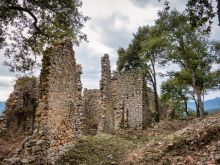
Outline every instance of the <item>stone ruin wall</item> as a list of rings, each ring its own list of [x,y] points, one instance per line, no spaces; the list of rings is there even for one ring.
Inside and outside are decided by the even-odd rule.
[[[7,101],[6,100],[6,105],[5,116],[6,126],[8,130],[13,132],[16,133],[32,134],[34,126],[36,109],[38,100],[39,89],[38,87],[39,83],[37,79],[34,77],[22,77],[17,79],[14,86],[14,90],[10,95]]]
[[[153,91],[150,89],[146,90],[149,92],[147,92],[148,102],[148,108],[150,113],[150,117],[149,115],[151,122],[156,122],[154,121],[156,112],[155,97],[154,91]],[[171,113],[172,111],[169,106],[165,105],[162,105],[159,100],[159,106],[160,116],[160,120],[167,120],[171,119]]]
[[[128,128],[143,129],[146,127],[147,117],[148,108],[147,105],[147,96],[145,92],[146,90],[146,85],[143,74],[139,71],[133,70],[135,71],[130,71],[116,75],[115,74],[114,81],[115,81],[114,86],[115,90],[115,115],[115,130],[117,130],[121,128]]]
[[[83,99],[84,102],[83,102],[85,114],[86,120],[86,132],[87,134],[91,134],[93,135],[97,133],[99,123],[101,116],[102,111],[101,106],[101,95],[100,90],[96,89],[91,90],[85,89],[84,88]]]
[[[74,51],[72,49],[72,44],[70,41],[66,41],[65,44],[62,44],[47,50],[44,56],[43,65],[43,69],[41,77],[42,87],[41,100],[39,106],[38,114],[39,116],[39,121],[44,125],[37,127],[38,132],[46,127],[50,141],[49,157],[54,157],[53,153],[57,153],[60,147],[71,142],[73,138],[82,134],[82,129],[80,124],[80,120],[83,116],[82,107],[82,102],[81,93],[82,87],[80,79],[81,70],[80,66],[76,64]],[[47,113],[44,115],[45,111]]]
[[[41,73],[40,78],[40,93],[39,104],[37,108],[36,116],[33,135],[25,140],[16,155],[10,160],[12,164],[49,164],[53,164],[58,157],[63,154],[68,146],[74,139],[83,134],[83,124],[84,116],[82,104],[81,91],[82,88],[80,80],[81,69],[79,65],[77,65],[74,57],[74,53],[72,49],[72,43],[69,41],[68,41],[55,47],[50,48],[44,53]]]
[[[138,71],[132,71],[119,74],[112,77],[111,74],[109,56],[105,54],[102,58],[102,72],[100,84],[101,100],[102,117],[99,126],[99,132],[110,132],[118,130],[122,128],[128,128],[143,129],[147,126],[148,120],[147,115],[148,117],[148,108],[146,84],[144,77],[142,73]]]
[[[101,101],[101,106],[102,112],[98,130],[100,132],[113,133],[114,129],[114,110],[115,108],[112,94],[111,73],[109,56],[106,53],[101,59],[101,78],[100,83]]]
[[[80,79],[81,71],[81,66],[76,64],[74,53],[72,49],[72,45],[70,41],[67,41],[48,49],[44,54],[43,59],[42,69],[40,77],[40,82],[39,103],[37,108],[33,135],[26,139],[17,153],[10,161],[15,164],[53,164],[58,157],[63,154],[74,139],[84,134],[93,134],[100,132],[112,133],[120,129],[126,128],[145,129],[149,123],[149,112],[153,109],[153,105],[149,105],[149,95],[143,74],[139,71],[133,71],[117,74],[112,77],[111,73],[109,57],[106,53],[102,58],[101,61],[102,70],[99,90],[84,90],[83,99],[81,95],[82,87]]]

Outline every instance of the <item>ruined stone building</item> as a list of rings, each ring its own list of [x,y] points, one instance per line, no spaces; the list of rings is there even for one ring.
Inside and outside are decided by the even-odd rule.
[[[74,53],[72,49],[72,44],[69,40],[63,43],[48,49],[44,54],[42,64],[42,68],[40,76],[40,81],[38,106],[36,110],[34,128],[33,134],[24,141],[17,153],[13,158],[9,160],[12,164],[54,164],[55,160],[61,155],[62,155],[68,146],[74,139],[83,134],[82,122],[84,117],[81,94],[82,87],[80,81],[81,67],[76,64]]]
[[[39,93],[38,85],[38,80],[34,77],[23,77],[17,79],[15,84],[14,87],[14,91],[10,94],[9,98],[6,103],[6,109],[5,113],[6,119],[6,127],[11,131],[16,132],[20,132],[28,134],[32,134],[35,118],[36,109],[38,100],[38,91]]]
[[[111,74],[109,57],[107,54],[101,59],[102,72],[100,84],[101,99],[102,119],[101,123],[100,121],[99,131],[102,131],[110,133],[114,131],[118,130],[122,128],[131,128],[142,129],[147,126],[148,108],[146,84],[144,76],[141,72],[136,70],[118,74],[115,74],[113,77]]]
[[[149,125],[151,108],[148,97],[148,92],[144,76],[141,71],[136,70],[112,75],[110,65],[109,57],[106,53],[101,60],[101,72],[100,89],[96,89],[90,90],[86,88],[82,94],[82,87],[80,78],[81,72],[81,66],[76,63],[71,41],[67,41],[52,47],[46,50],[43,57],[38,92],[38,104],[37,108],[33,107],[34,111],[34,119],[33,130],[33,134],[24,141],[21,146],[16,155],[8,161],[14,164],[54,164],[58,157],[65,153],[65,152],[75,139],[84,134],[94,134],[103,132],[112,133],[118,130],[127,128],[144,129]],[[9,103],[8,109],[11,108]],[[26,105],[30,103],[23,103]]]
[[[141,71],[135,70],[123,73],[120,73],[112,75],[110,67],[109,55],[105,54],[101,60],[101,72],[100,89],[92,90],[84,89],[85,110],[88,132],[97,132],[101,132],[112,133],[118,130],[127,128],[142,129],[146,128],[149,123],[150,119],[150,107],[152,110],[153,104],[149,105],[146,84],[143,73]]]

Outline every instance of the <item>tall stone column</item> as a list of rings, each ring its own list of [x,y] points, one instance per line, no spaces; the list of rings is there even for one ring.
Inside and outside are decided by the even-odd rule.
[[[111,76],[110,63],[109,56],[110,55],[106,54],[101,58],[101,76],[100,85],[101,99],[101,103],[102,113],[99,125],[99,127],[98,131],[101,132],[112,133],[114,130],[114,106],[112,94],[111,83]]]

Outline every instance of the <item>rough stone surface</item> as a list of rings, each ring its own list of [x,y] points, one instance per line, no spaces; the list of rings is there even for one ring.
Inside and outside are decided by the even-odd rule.
[[[86,133],[89,134],[96,134],[98,129],[98,125],[100,120],[102,110],[101,107],[101,95],[100,91],[96,89],[92,90],[84,89],[83,100],[84,100],[84,104],[83,104],[85,109],[86,121]]]
[[[72,48],[72,44],[69,40],[65,42],[48,49],[44,54],[42,68],[40,78],[40,97],[37,109],[33,135],[25,140],[22,144],[21,148],[13,158],[14,164],[53,164],[60,154],[63,154],[65,150],[75,137],[76,138],[82,135],[84,130],[83,125],[84,115],[82,107],[81,89],[82,89],[80,80],[81,66],[76,64]]]
[[[105,54],[101,60],[102,72],[100,84],[101,100],[101,107],[102,111],[99,126],[99,132],[112,132],[118,130],[122,128],[127,128],[144,129],[149,122],[148,116],[149,116],[148,110],[147,91],[146,84],[143,73],[136,70],[123,73],[112,76],[111,75],[109,56]]]
[[[145,83],[144,75],[140,72],[142,71],[135,70],[115,75],[114,80],[115,81],[113,86],[115,93],[114,95],[115,99],[115,107],[116,107],[114,112],[115,114],[115,130],[118,130],[120,128],[128,128],[143,129],[147,126],[148,109],[146,82]]]
[[[38,99],[38,95],[39,91],[38,86],[39,85],[38,80],[34,77],[22,77],[17,79],[14,86],[14,90],[10,95],[6,103],[6,109],[5,113],[6,117],[6,125],[8,130],[15,132],[25,133],[30,134],[33,132],[33,128],[35,119],[35,116]]]
[[[171,121],[173,122],[166,121],[167,123],[160,123],[155,126],[154,131],[156,130],[160,130],[160,127],[164,125],[167,126],[163,130],[164,132],[168,125],[169,122],[171,126],[166,135],[160,132],[160,133],[154,137],[158,136],[160,137],[156,139],[152,138],[152,140],[148,141],[146,145],[138,150],[138,152],[134,150],[134,151],[127,156],[126,161],[120,164],[124,165],[131,164],[150,164],[165,165],[163,164],[176,165],[219,165],[220,163],[220,117],[220,113],[218,112],[212,115],[208,115],[202,119],[196,119],[189,121],[185,121],[185,126],[177,131],[174,128],[183,121]]]
[[[71,146],[75,139],[85,134],[95,134],[99,132],[112,133],[121,129],[130,128],[141,130],[146,128],[151,121],[150,114],[154,111],[155,107],[152,103],[152,93],[147,89],[144,75],[141,71],[135,70],[116,74],[112,76],[110,65],[109,57],[106,53],[101,60],[101,72],[100,89],[92,90],[85,89],[82,98],[82,87],[80,79],[82,72],[81,66],[76,63],[70,40],[65,42],[57,44],[45,51],[43,58],[42,68],[40,78],[38,106],[36,110],[33,134],[24,141],[14,157],[7,161],[13,164],[54,164],[57,159],[66,152],[70,145]]]
[[[101,106],[102,110],[101,119],[99,125],[99,131],[103,132],[112,133],[114,130],[114,105],[112,93],[111,74],[110,64],[109,55],[105,54],[101,59],[101,78],[100,83],[101,101]]]
[[[1,115],[0,116],[0,129],[7,129],[6,124],[6,118],[5,113]]]

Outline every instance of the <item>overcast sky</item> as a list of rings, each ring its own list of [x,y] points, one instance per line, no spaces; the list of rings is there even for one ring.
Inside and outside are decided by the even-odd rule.
[[[83,0],[83,4],[82,11],[84,15],[91,17],[91,20],[85,24],[84,33],[87,34],[89,42],[88,43],[84,42],[81,43],[80,47],[75,47],[76,57],[77,63],[81,64],[83,69],[82,79],[83,87],[90,88],[99,88],[99,84],[100,76],[101,71],[100,60],[104,53],[108,53],[110,56],[112,70],[115,70],[116,68],[117,53],[116,52],[119,47],[127,47],[132,38],[132,33],[136,33],[138,26],[149,25],[153,25],[156,18],[157,20],[157,14],[158,10],[162,10],[164,7],[163,2],[159,3],[158,0]],[[14,75],[8,72],[7,68],[3,66],[0,66],[0,101],[5,101],[13,89]],[[185,7],[185,0],[172,0],[170,4],[172,8],[174,7],[178,10],[183,10]],[[214,25],[213,30],[212,39],[220,39],[220,27]],[[220,92],[213,92],[205,98],[208,99],[213,98],[217,96],[220,96]],[[1,52],[1,57],[0,61],[3,62],[3,56]],[[160,83],[163,79],[158,79]]]

